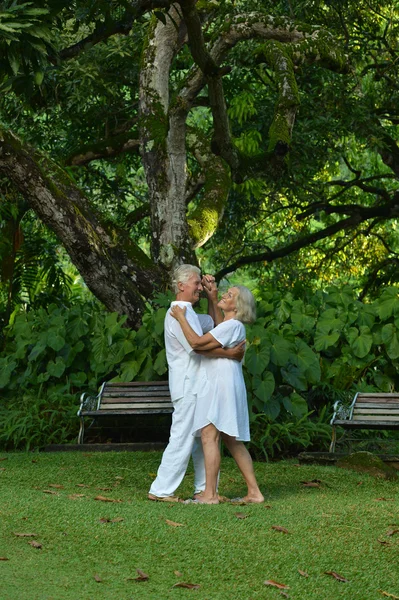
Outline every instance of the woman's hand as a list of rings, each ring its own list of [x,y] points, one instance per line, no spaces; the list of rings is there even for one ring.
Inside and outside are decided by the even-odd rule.
[[[170,310],[170,312],[171,316],[175,318],[176,320],[180,322],[184,319],[185,319],[186,307],[181,307],[177,305],[173,305]]]

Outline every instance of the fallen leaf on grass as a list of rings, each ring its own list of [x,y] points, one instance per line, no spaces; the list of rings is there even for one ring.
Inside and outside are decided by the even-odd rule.
[[[118,480],[122,480],[125,478],[121,476],[116,476],[115,479]]]
[[[169,525],[175,527],[184,527],[184,524],[175,522],[168,519],[166,519],[165,522]]]
[[[300,483],[305,487],[310,487],[319,488],[321,483],[322,483],[321,480],[315,479],[314,480],[308,481],[301,481]]]
[[[91,486],[84,484],[77,484],[76,483],[77,487],[85,488],[89,488]]]
[[[73,493],[75,494],[68,495],[68,498],[74,500],[76,499],[85,497],[85,495],[83,494],[77,494]]]
[[[10,558],[4,557],[0,557],[0,561],[8,561],[9,559]]]
[[[18,537],[37,537],[37,534],[35,533],[25,533],[13,532],[14,535]]]
[[[44,493],[52,495],[58,495],[56,496],[60,495],[56,492],[52,490],[43,490],[43,494]]]
[[[1,467],[0,470],[0,471],[4,471],[7,469],[5,467]]]
[[[382,545],[385,545],[388,546],[392,544],[388,541],[384,540],[383,540],[378,539],[377,541]]]
[[[149,575],[144,572],[140,569],[136,569],[138,576],[134,578],[128,578],[128,581],[144,582],[149,580]]]
[[[34,540],[28,542],[32,547],[36,549],[40,549],[42,548],[42,544],[38,542],[37,542]]]
[[[342,576],[337,573],[333,571],[326,571],[324,573],[333,577],[338,581],[343,582],[348,582],[348,580]]]
[[[8,457],[2,457],[1,459],[0,457],[0,461],[3,461],[8,460]]]
[[[383,596],[391,598],[394,600],[399,600],[399,596],[394,595],[381,590],[379,590]]]
[[[94,575],[94,580],[99,583],[102,582],[102,578],[97,574]]]
[[[394,501],[394,498],[390,498],[380,497],[381,498],[376,498],[375,501]]]
[[[64,486],[60,484],[49,484],[49,487],[59,489],[64,489]]]
[[[109,491],[113,489],[114,488],[108,487],[98,487],[95,489],[103,491]]]
[[[264,581],[264,585],[269,585],[275,587],[279,589],[289,589],[289,586],[284,584],[279,583],[273,580],[266,580],[268,581]]]
[[[289,534],[289,532],[285,527],[279,526],[275,526],[275,525],[271,527],[271,529],[287,534]]]
[[[181,572],[176,570],[175,572],[174,570],[174,574],[178,577],[182,577],[182,573]]]
[[[106,497],[99,495],[94,498],[94,500],[106,502],[120,503],[123,501],[119,499],[114,499]]]
[[[281,590],[280,595],[286,598],[288,598],[291,596],[287,595],[289,594],[283,591],[282,592]]]
[[[299,569],[298,568],[298,573],[302,576],[306,578],[309,577],[308,573]]]
[[[248,514],[237,512],[239,513],[235,513],[235,517],[238,519],[245,519],[249,517],[249,515]]]
[[[111,523],[120,522],[124,521],[124,518],[120,517],[112,518],[114,519],[108,518],[103,517],[98,520],[102,523]]]
[[[398,533],[399,533],[399,529],[389,529],[386,534],[388,536],[392,536]]]
[[[199,584],[195,584],[182,582],[178,582],[171,587],[174,588],[180,588],[195,589],[199,589],[201,586]]]

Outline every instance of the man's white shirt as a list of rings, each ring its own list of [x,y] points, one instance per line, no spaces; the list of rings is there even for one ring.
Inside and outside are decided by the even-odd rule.
[[[165,317],[164,329],[166,353],[169,370],[169,385],[172,402],[184,396],[184,386],[186,381],[190,379],[190,388],[196,394],[196,385],[201,384],[200,377],[201,356],[194,351],[187,341],[177,320],[170,315],[169,309]],[[213,320],[209,315],[199,314],[195,313],[191,303],[182,301],[173,301],[170,306],[177,305],[182,307],[186,307],[186,319],[194,331],[200,336],[209,331],[215,326]]]

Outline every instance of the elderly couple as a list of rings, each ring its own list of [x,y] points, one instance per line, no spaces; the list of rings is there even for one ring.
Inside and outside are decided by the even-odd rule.
[[[176,298],[165,316],[165,342],[169,373],[169,386],[174,407],[169,442],[164,452],[157,476],[153,482],[148,495],[149,500],[169,502],[180,500],[173,494],[183,480],[191,454],[194,462],[194,498],[187,501],[204,504],[219,504],[218,485],[220,462],[220,437],[235,460],[247,484],[247,494],[239,502],[260,503],[265,501],[256,481],[251,457],[243,442],[250,440],[248,410],[241,361],[244,355],[245,335],[244,323],[255,321],[255,300],[250,291],[242,286],[231,287],[218,302],[218,291],[213,277],[208,275],[201,279],[200,270],[192,265],[181,265],[174,273],[173,285]],[[198,301],[203,289],[208,297],[208,315],[195,314],[192,305]]]

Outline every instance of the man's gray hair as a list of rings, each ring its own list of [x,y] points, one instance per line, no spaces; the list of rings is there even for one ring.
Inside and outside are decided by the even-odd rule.
[[[252,293],[249,289],[244,286],[238,285],[233,286],[239,291],[236,300],[236,319],[244,323],[253,323],[256,319],[256,304],[255,299]]]
[[[178,286],[178,282],[185,283],[189,280],[192,275],[200,275],[201,271],[197,266],[188,264],[182,264],[173,272],[172,283],[172,289],[175,294],[178,294],[179,290]]]

